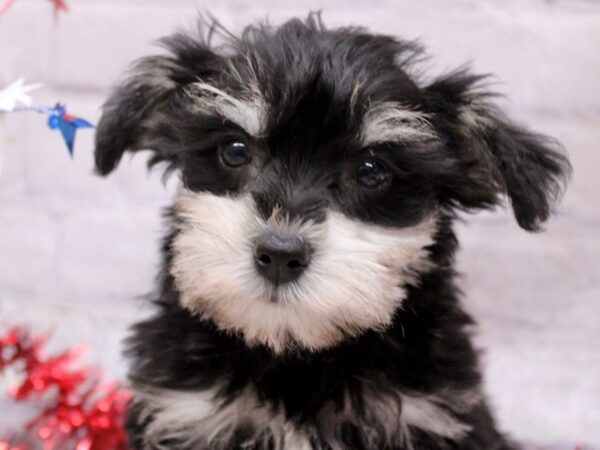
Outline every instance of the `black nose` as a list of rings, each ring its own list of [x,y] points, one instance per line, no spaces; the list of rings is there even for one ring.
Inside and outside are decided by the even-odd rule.
[[[266,278],[276,285],[293,281],[300,277],[305,268],[309,265],[312,251],[311,246],[298,236],[288,237],[283,236],[273,233],[268,233],[261,236],[257,241],[254,253],[255,262],[259,272]]]

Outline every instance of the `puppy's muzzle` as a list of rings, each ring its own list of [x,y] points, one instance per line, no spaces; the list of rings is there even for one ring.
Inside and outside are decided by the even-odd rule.
[[[269,232],[264,234],[257,239],[254,251],[254,258],[258,272],[276,286],[282,284],[294,281],[298,279],[310,263],[312,251],[311,246],[304,239],[299,236],[287,236],[273,232]]]

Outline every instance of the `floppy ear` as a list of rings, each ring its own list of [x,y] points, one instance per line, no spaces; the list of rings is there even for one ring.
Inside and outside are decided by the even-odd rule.
[[[560,197],[571,172],[571,167],[560,144],[552,138],[532,132],[510,121],[490,100],[494,95],[481,89],[481,82],[485,77],[471,75],[463,70],[439,79],[425,88],[426,101],[433,112],[436,125],[446,136],[449,149],[458,160],[457,165],[460,175],[449,190],[448,202],[463,209],[489,208],[501,202],[503,196],[508,197],[519,225],[526,230],[535,231],[550,216],[553,203]]]
[[[155,153],[150,160],[149,165],[162,161],[175,159],[165,148],[175,137],[166,125],[170,110],[184,87],[200,78],[208,78],[215,73],[220,60],[201,39],[196,40],[183,34],[177,34],[160,42],[170,52],[166,55],[146,57],[137,62],[128,78],[121,84],[115,88],[104,105],[101,118],[97,127],[96,136],[95,163],[97,174],[106,175],[116,167],[125,151],[151,150]]]

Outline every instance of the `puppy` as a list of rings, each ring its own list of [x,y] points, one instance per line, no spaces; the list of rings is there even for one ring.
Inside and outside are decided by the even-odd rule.
[[[413,43],[355,28],[327,29],[316,14],[304,20],[291,20],[280,26],[248,26],[238,38],[220,30],[225,43],[214,47],[208,39],[179,33],[162,41],[169,53],[143,59],[105,104],[98,128],[95,154],[97,171],[104,176],[113,171],[125,151],[151,150],[150,166],[161,162],[181,176],[181,187],[167,215],[169,228],[163,247],[164,257],[153,317],[136,325],[128,344],[130,379],[135,395],[129,411],[128,430],[133,449],[355,450],[474,449],[495,450],[516,448],[497,430],[485,400],[477,357],[466,329],[473,322],[461,307],[453,267],[457,243],[452,227],[457,212],[492,208],[508,198],[519,226],[533,232],[550,216],[552,203],[561,193],[570,168],[557,142],[513,124],[494,107],[480,77],[461,70],[427,82],[414,75],[422,50]]]

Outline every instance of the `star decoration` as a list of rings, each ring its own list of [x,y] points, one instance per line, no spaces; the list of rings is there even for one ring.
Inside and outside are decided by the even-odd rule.
[[[5,0],[4,2],[0,3],[0,16],[2,15],[10,9],[15,2],[17,0]]]
[[[58,104],[49,111],[48,126],[52,129],[60,131],[71,158],[73,157],[73,150],[76,131],[80,128],[93,128],[93,125],[84,119],[68,114],[64,105]]]
[[[17,105],[20,104],[27,106],[31,106],[32,100],[28,93],[42,86],[43,85],[38,83],[34,84],[24,85],[24,78],[21,78],[0,92],[0,112],[10,112],[14,111]]]
[[[57,17],[61,11],[67,12],[69,8],[65,0],[50,0],[53,6],[55,17]],[[7,12],[13,5],[17,0],[5,0],[0,3],[0,16]]]
[[[0,113],[36,112],[47,116],[47,124],[50,129],[59,131],[67,148],[69,155],[73,157],[75,137],[77,130],[83,128],[95,128],[92,124],[83,118],[72,115],[68,113],[64,104],[57,103],[56,105],[51,107],[42,105],[32,106],[32,100],[28,93],[33,90],[39,88],[42,84],[31,84],[25,85],[23,77],[0,92]]]
[[[53,5],[55,17],[59,17],[58,16],[61,11],[67,12],[69,8],[68,7],[65,0],[50,0],[50,1]]]

